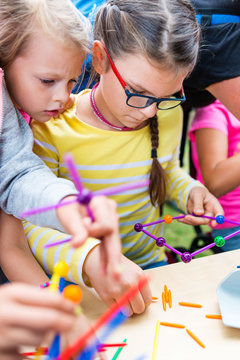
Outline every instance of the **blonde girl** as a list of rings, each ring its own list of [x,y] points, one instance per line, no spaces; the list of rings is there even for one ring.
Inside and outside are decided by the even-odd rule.
[[[52,116],[58,116],[66,105],[73,86],[81,72],[82,65],[89,42],[89,24],[75,8],[70,0],[2,0],[0,6],[0,21],[1,25],[0,40],[0,58],[1,76],[4,72],[4,79],[0,78],[3,104],[1,116],[2,128],[0,151],[0,206],[7,212],[18,216],[24,210],[34,207],[57,203],[67,196],[76,194],[76,190],[70,181],[63,179],[57,179],[32,151],[33,142],[31,130],[20,113],[28,120],[33,118],[40,122],[48,121]],[[43,213],[31,219],[33,223],[63,230],[73,235],[75,246],[83,243],[89,235],[100,236],[108,241],[103,242],[103,252],[109,248],[113,255],[113,273],[118,265],[120,250],[120,243],[118,233],[118,224],[114,201],[97,196],[90,205],[95,215],[96,221],[91,224],[86,214],[85,208],[77,204],[59,208],[57,214],[62,223],[63,227],[59,223],[55,212]],[[23,232],[22,226],[17,220],[2,212],[0,219],[0,263],[9,280],[24,281],[39,285],[48,278],[35,260],[30,251]],[[106,220],[107,216],[113,218],[110,225]],[[16,272],[16,263],[20,265]]]

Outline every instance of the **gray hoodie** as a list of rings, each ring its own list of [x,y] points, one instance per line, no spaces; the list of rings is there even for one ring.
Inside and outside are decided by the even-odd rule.
[[[30,128],[22,116],[13,104],[7,92],[2,70],[0,68],[0,166],[0,206],[6,213],[13,214],[16,218],[24,211],[37,207],[41,207],[57,203],[64,197],[71,194],[76,194],[77,192],[72,182],[64,179],[57,178],[38,157],[32,152],[33,142],[33,136]],[[56,211],[49,211],[32,216],[28,220],[37,225],[50,227],[63,230],[56,215]]]

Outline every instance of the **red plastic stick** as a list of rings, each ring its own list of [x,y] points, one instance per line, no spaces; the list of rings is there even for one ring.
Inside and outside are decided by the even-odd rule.
[[[145,277],[139,280],[138,284],[129,289],[118,301],[118,303],[115,303],[101,316],[99,318],[91,328],[86,332],[77,340],[60,354],[61,355],[54,360],[67,360],[76,354],[85,344],[91,337],[95,335],[95,332],[112,318],[116,312],[117,312],[131,299],[135,296],[137,292],[143,288],[147,283],[149,278]]]

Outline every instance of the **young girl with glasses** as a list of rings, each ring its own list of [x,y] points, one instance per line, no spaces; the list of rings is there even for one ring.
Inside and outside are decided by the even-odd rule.
[[[74,105],[57,119],[53,119],[44,125],[33,121],[32,128],[36,139],[35,151],[59,177],[69,177],[63,157],[65,152],[70,151],[75,160],[84,185],[92,191],[138,180],[150,180],[150,186],[112,196],[117,202],[123,251],[122,260],[122,276],[118,283],[110,276],[100,276],[100,264],[101,254],[97,241],[89,239],[89,247],[71,254],[67,245],[42,251],[42,245],[50,239],[37,231],[34,235],[32,226],[26,225],[26,236],[39,261],[51,270],[54,258],[66,256],[70,259],[72,280],[93,286],[103,300],[109,303],[116,301],[122,293],[142,275],[142,269],[167,264],[163,249],[156,246],[155,242],[144,234],[134,232],[134,226],[137,222],[144,223],[154,222],[159,219],[160,207],[166,199],[173,201],[183,212],[215,216],[222,213],[221,207],[216,199],[198,182],[192,179],[179,165],[178,157],[182,126],[182,111],[180,105],[185,99],[182,87],[182,82],[192,69],[198,56],[199,40],[199,30],[192,7],[187,0],[112,0],[103,5],[97,13],[94,29],[94,41],[92,49],[93,65],[95,70],[99,75],[99,81],[92,90],[85,90],[77,95]],[[142,313],[152,298],[150,288],[147,287],[128,304],[130,313]],[[190,224],[206,224],[206,220],[189,215],[182,222]],[[147,229],[158,238],[164,233],[161,225],[155,225]]]

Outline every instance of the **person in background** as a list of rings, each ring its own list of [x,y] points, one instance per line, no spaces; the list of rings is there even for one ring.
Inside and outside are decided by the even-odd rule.
[[[217,197],[224,211],[226,219],[233,221],[240,224],[240,210],[239,206],[240,202],[240,169],[239,165],[240,159],[240,121],[222,104],[217,99],[213,104],[197,109],[194,119],[189,132],[189,136],[191,143],[192,160],[196,171],[196,179],[204,183],[211,193]],[[225,237],[226,236],[240,230],[240,225],[226,223],[212,227],[212,235],[214,239],[217,236]],[[226,251],[240,248],[240,234],[238,234],[227,240],[221,250]]]

